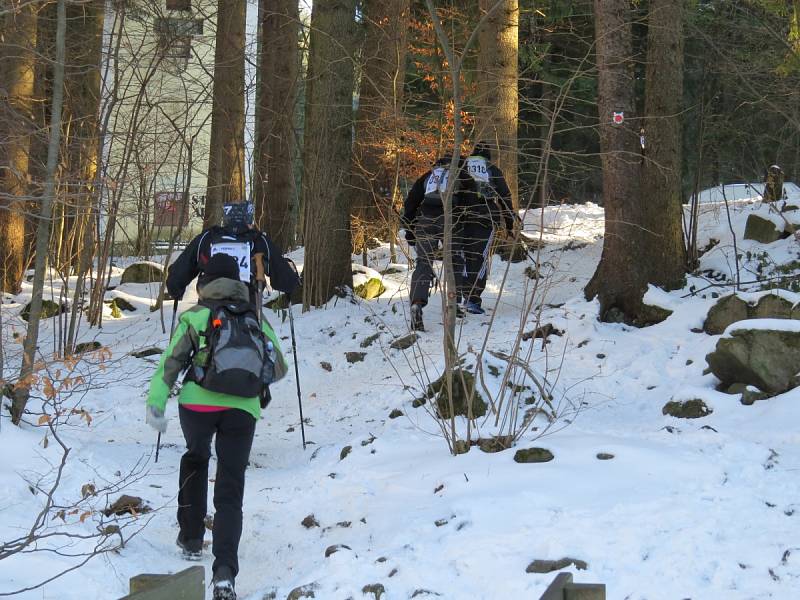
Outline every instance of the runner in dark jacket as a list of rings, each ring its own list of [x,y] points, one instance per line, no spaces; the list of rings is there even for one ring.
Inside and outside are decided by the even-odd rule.
[[[491,152],[486,144],[478,144],[470,156],[465,159],[459,178],[459,183],[455,203],[454,216],[457,223],[454,237],[462,259],[463,268],[458,295],[464,302],[464,309],[469,313],[482,314],[481,296],[485,288],[488,275],[490,253],[496,229],[505,229],[509,235],[513,235],[515,220],[510,191],[501,170],[491,162]]]
[[[175,299],[181,299],[186,288],[198,275],[202,274],[211,256],[217,253],[225,253],[237,259],[240,269],[240,280],[249,287],[251,301],[256,305],[258,268],[257,260],[261,259],[265,276],[269,277],[272,288],[290,295],[300,283],[293,268],[283,256],[281,249],[264,234],[253,227],[253,203],[242,203],[225,205],[222,226],[213,226],[195,237],[177,259],[169,268],[166,284],[170,296]]]

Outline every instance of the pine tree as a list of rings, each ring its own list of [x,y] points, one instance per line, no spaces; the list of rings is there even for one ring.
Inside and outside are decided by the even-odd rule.
[[[351,168],[353,108],[356,0],[315,0],[312,11],[308,73],[307,78],[303,188],[304,220],[303,224],[305,252],[303,298],[304,307],[320,306],[329,300],[340,286],[352,286],[350,210],[351,189],[346,182]]]
[[[220,224],[222,216],[222,205],[228,202],[237,202],[245,200],[244,189],[244,65],[246,0],[226,0],[218,4],[210,146],[204,227]]]
[[[37,16],[34,3],[20,0],[8,0],[2,4],[3,37],[0,46],[0,139],[0,290],[14,293],[18,291],[22,281],[25,249],[25,198],[29,193],[29,175],[30,141],[32,122],[31,105],[34,89],[35,51],[37,28]]]
[[[481,13],[494,9],[487,19],[479,34],[480,51],[478,57],[478,116],[476,130],[480,139],[489,143],[498,150],[493,160],[503,171],[511,191],[514,207],[519,208],[517,176],[517,126],[519,118],[518,87],[519,0],[501,0],[501,7],[494,8],[499,0],[479,0]]]
[[[254,177],[253,186],[258,224],[283,250],[294,245],[295,237],[298,192],[296,188],[293,168],[296,149],[294,123],[300,72],[299,35],[299,16],[297,0],[259,0],[259,31],[260,35],[258,64],[259,72],[256,111],[256,140],[254,152]]]

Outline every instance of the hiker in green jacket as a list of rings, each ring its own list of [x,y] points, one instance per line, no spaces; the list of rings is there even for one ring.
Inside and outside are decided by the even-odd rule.
[[[214,487],[213,566],[214,600],[235,600],[234,581],[238,571],[238,548],[242,530],[242,509],[245,475],[257,421],[261,412],[260,389],[285,375],[288,367],[280,351],[278,337],[264,319],[259,330],[259,319],[249,302],[248,287],[240,281],[237,260],[225,254],[216,254],[210,259],[198,284],[199,303],[183,313],[171,342],[163,354],[151,382],[147,401],[146,422],[163,434],[168,424],[164,412],[171,389],[183,371],[187,372],[178,400],[180,422],[187,449],[181,458],[177,516],[180,530],[176,541],[187,559],[199,559],[202,555],[208,489],[208,465],[211,454],[211,441],[216,433],[217,470]]]

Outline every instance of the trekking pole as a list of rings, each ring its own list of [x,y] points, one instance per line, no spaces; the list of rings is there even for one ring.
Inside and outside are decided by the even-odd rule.
[[[304,429],[304,420],[303,415],[299,371],[297,349],[292,306],[292,299],[290,293],[286,293],[292,345],[298,401],[300,417],[300,421],[303,450],[306,450],[306,441]],[[287,263],[291,265],[297,279],[298,284],[300,284],[300,277],[295,263],[291,259],[286,258]]]
[[[173,312],[170,329],[170,336],[169,341],[171,342],[174,331],[177,312],[178,306],[178,299],[174,299],[173,304]],[[158,432],[157,437],[157,444],[155,458],[155,463],[159,462],[158,461],[160,450],[161,432]]]
[[[299,375],[298,359],[294,323],[291,300],[291,299],[287,294],[288,304],[288,310],[292,343],[294,362],[295,375],[300,417],[301,434],[302,438],[303,450],[306,450],[306,441],[304,429],[304,423]]]

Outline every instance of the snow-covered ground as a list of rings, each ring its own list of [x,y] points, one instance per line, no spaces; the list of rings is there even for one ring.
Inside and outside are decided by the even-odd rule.
[[[424,312],[428,331],[408,351],[390,349],[389,342],[406,331],[408,266],[395,264],[383,278],[387,290],[377,301],[332,301],[327,308],[295,316],[308,449],[302,450],[294,372],[273,389],[274,400],[259,424],[248,472],[238,592],[243,599],[285,598],[297,586],[316,583],[316,599],[362,598],[364,585],[383,584],[385,600],[433,597],[456,599],[538,598],[555,574],[526,574],[530,561],[568,557],[586,561],[588,569],[575,572],[576,582],[605,582],[610,600],[800,598],[800,389],[749,406],[715,390],[715,377],[702,374],[717,338],[696,332],[720,288],[703,288],[736,272],[732,238],[724,209],[703,207],[699,245],[720,241],[700,259],[704,277],[690,277],[686,289],[668,294],[653,289],[649,297],[675,311],[665,322],[645,329],[597,322],[597,304],[585,301],[580,292],[594,270],[602,248],[603,208],[585,205],[556,207],[526,215],[526,234],[543,237],[536,305],[543,305],[541,323],[551,323],[565,334],[523,342],[522,354],[554,387],[560,418],[550,426],[540,415],[513,449],[491,454],[476,448],[453,458],[432,415],[411,403],[442,370],[439,295]],[[56,497],[65,504],[80,498],[85,483],[99,489],[135,472],[126,493],[140,496],[157,511],[136,517],[132,526],[147,525],[119,551],[99,557],[53,583],[19,597],[35,599],[115,598],[126,594],[128,578],[140,572],[172,572],[186,567],[174,546],[177,468],[183,445],[174,400],[166,411],[172,418],[157,465],[153,461],[155,434],[144,422],[144,395],[157,358],[128,357],[130,350],[167,343],[158,312],[147,311],[157,285],[123,285],[114,290],[138,308],[117,320],[106,314],[103,330],[82,328],[84,339],[101,341],[112,353],[77,365],[87,376],[67,402],[91,415],[78,412],[60,430],[72,453]],[[57,444],[44,442],[46,429],[34,415],[18,430],[3,417],[0,452],[0,541],[19,535],[38,512],[44,495],[28,486],[38,473],[48,473],[61,455]],[[510,353],[533,281],[523,273],[528,263],[510,265],[501,299],[497,300],[507,265],[496,258],[484,301],[493,314],[465,319],[460,334],[461,351],[479,350],[488,331],[488,350]],[[792,238],[763,246],[741,239],[747,214],[767,209],[749,202],[732,207],[742,282],[800,257],[800,247]],[[64,555],[83,547],[75,541],[56,552],[33,553],[0,561],[0,593],[24,588],[75,563]],[[8,373],[14,371],[25,324],[16,316],[31,292],[27,289],[3,305],[3,338]],[[96,532],[107,496],[89,496],[79,513],[63,516],[74,532]],[[703,419],[681,420],[661,414],[667,400],[702,397],[714,412]],[[517,464],[513,459],[516,448],[549,448],[555,459],[544,464]],[[274,313],[269,317],[290,355],[289,323]],[[371,268],[380,273],[390,266],[385,247],[370,253]],[[42,352],[52,352],[54,318],[42,329]],[[492,417],[477,421],[482,435],[497,433]],[[344,352],[367,352],[363,362],[347,363]],[[300,522],[312,514],[320,526],[306,529]],[[377,333],[377,341],[363,349],[360,342]],[[612,460],[597,460],[598,453],[613,454]],[[210,579],[211,555],[203,561]],[[533,314],[523,327],[533,329]],[[388,418],[398,408],[404,416]]]

